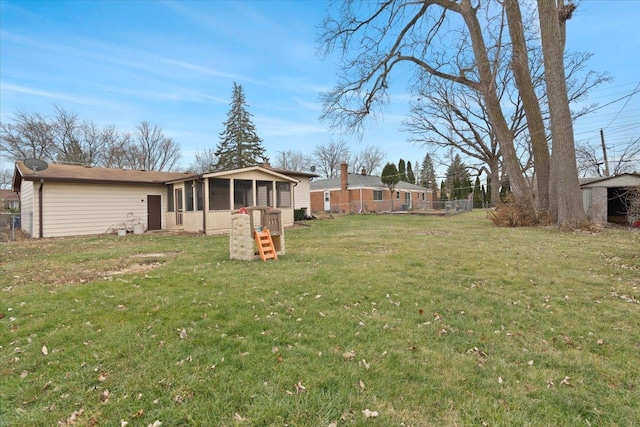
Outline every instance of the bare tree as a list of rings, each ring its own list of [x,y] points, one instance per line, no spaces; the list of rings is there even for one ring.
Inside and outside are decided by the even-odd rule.
[[[204,173],[209,172],[215,169],[218,162],[218,158],[215,153],[216,150],[212,148],[207,148],[203,150],[195,152],[195,159],[189,167],[189,171],[197,173]]]
[[[349,157],[349,151],[347,145],[343,140],[338,140],[316,146],[313,152],[312,157],[317,168],[317,172],[322,176],[326,178],[332,178],[339,175],[341,163],[347,161]]]
[[[505,58],[511,57],[512,72],[518,75],[514,85],[522,94],[520,107],[530,119],[529,138],[533,160],[530,164],[535,168],[540,166],[542,175],[546,174],[545,160],[549,155],[540,109],[541,102],[536,95],[527,55],[530,50],[525,41],[522,21],[517,2],[506,2],[509,14],[491,2],[478,2],[474,5],[470,0],[426,0],[418,3],[407,0],[391,0],[373,5],[366,3],[365,7],[354,7],[355,1],[346,1],[337,18],[329,16],[323,23],[324,32],[320,38],[327,54],[339,49],[343,56],[343,67],[340,71],[339,82],[333,90],[323,95],[324,107],[323,119],[329,121],[331,126],[360,132],[367,116],[378,111],[387,101],[390,78],[401,63],[415,65],[418,85],[430,87],[438,78],[465,86],[481,95],[485,111],[501,152],[505,171],[512,190],[521,200],[524,205],[533,209],[533,195],[520,160],[513,131],[500,100],[503,87],[498,84]],[[558,34],[554,35],[557,49],[553,52],[545,48],[545,35],[551,34],[547,25],[542,41],[546,87],[550,104],[558,105],[560,96],[568,104],[563,58],[564,40]],[[577,187],[577,169],[553,171],[561,168],[560,162],[554,162],[553,157],[571,163],[572,157],[569,148],[574,142],[562,142],[552,158],[550,176],[562,176],[562,192],[581,195]],[[576,203],[554,194],[555,200],[549,200],[559,226],[571,227],[581,223],[584,213],[577,209]],[[561,24],[558,12],[567,12],[561,5],[544,8],[538,0],[540,26],[554,18],[556,27],[561,28],[570,14],[565,14]],[[554,133],[553,123],[571,122],[571,114],[561,114],[558,108],[550,108],[551,134],[557,138],[563,133]],[[561,73],[564,87],[558,95],[550,81],[559,82]],[[544,194],[558,186],[551,182],[547,187],[543,184],[537,188]],[[505,18],[510,25],[506,35]],[[562,203],[563,209],[553,209]],[[574,180],[568,176],[575,173]]]
[[[1,169],[0,170],[0,189],[11,189],[12,187],[13,171],[14,173],[13,169],[7,169],[3,168]]]
[[[81,120],[77,114],[73,112],[69,112],[56,105],[56,114],[51,120],[51,132],[57,148],[57,153],[56,160],[67,163],[85,165],[94,165],[98,163],[99,157],[104,149],[104,143],[101,135],[102,131],[94,122],[87,120]]]
[[[424,94],[420,101],[412,104],[411,114],[404,122],[404,127],[416,136],[411,139],[419,143],[447,149],[451,148],[469,158],[477,160],[477,164],[471,165],[479,174],[483,172],[490,177],[492,202],[495,206],[499,200],[499,191],[501,183],[501,153],[496,135],[492,130],[490,121],[480,95],[476,91],[442,82],[436,82],[434,92]]]
[[[133,142],[130,146],[127,155],[130,165],[137,169],[161,171],[168,171],[174,169],[181,156],[180,147],[172,138],[166,136],[161,128],[146,121],[142,121],[136,128],[132,138]]]
[[[369,145],[351,159],[350,162],[351,170],[358,172],[364,170],[369,175],[376,175],[381,166],[386,154],[381,148],[373,145]]]
[[[484,30],[492,26],[492,18],[488,17],[481,23],[478,8],[473,7],[470,0],[433,0],[418,2],[407,0],[390,0],[371,7],[354,7],[354,1],[347,1],[340,10],[340,17],[336,19],[329,16],[324,22],[321,40],[327,54],[339,49],[345,58],[340,73],[340,81],[333,90],[323,95],[324,107],[323,119],[329,121],[331,126],[357,131],[362,128],[364,119],[387,102],[389,82],[393,72],[400,64],[406,63],[417,67],[416,75],[421,85],[428,84],[434,79],[443,79],[469,87],[482,95],[487,113],[500,146],[512,189],[529,205],[533,208],[533,196],[522,172],[510,130],[504,115],[497,91],[495,58],[503,54],[501,34],[494,35]],[[357,16],[365,10],[372,11],[363,18]],[[487,8],[482,16],[487,16],[491,8]],[[494,37],[485,42],[485,36]]]
[[[55,160],[57,149],[52,133],[50,123],[45,117],[38,113],[28,113],[23,111],[19,111],[14,114],[9,123],[4,122],[0,124],[0,152],[4,153],[8,158],[14,161],[19,161],[28,158],[37,158],[49,162]]]
[[[632,172],[640,169],[640,137],[637,137],[624,146],[621,152],[616,153],[616,158],[611,160],[607,159],[607,165],[604,164],[605,160],[603,158],[602,147],[600,144],[586,143],[576,145],[576,153],[578,169],[579,173],[583,176],[606,176],[605,170],[611,175],[615,175]]]
[[[572,4],[565,5],[563,0],[559,0],[552,2],[548,0],[537,0],[545,73],[546,90],[549,104],[552,145],[550,184],[550,209],[552,216],[556,218],[556,223],[559,227],[571,229],[582,225],[586,220],[586,214],[584,210],[577,169],[573,126],[568,95],[564,62],[564,53],[566,34],[566,23],[576,6]]]
[[[300,151],[288,150],[286,151],[279,151],[275,158],[274,167],[286,170],[300,172],[309,170],[312,162],[311,158]]]
[[[128,159],[128,153],[130,149],[130,134],[126,132],[121,132],[112,124],[101,129],[99,136],[103,148],[99,155],[97,163],[99,166],[111,168],[133,168]]]

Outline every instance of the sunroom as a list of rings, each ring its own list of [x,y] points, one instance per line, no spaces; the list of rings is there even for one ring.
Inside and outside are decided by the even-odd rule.
[[[281,222],[284,227],[292,226],[294,222],[294,186],[300,181],[291,177],[260,166],[254,166],[245,168],[194,175],[167,183],[167,198],[168,202],[167,229],[190,232],[204,232],[208,234],[223,234],[230,232],[231,222],[231,215],[243,207],[275,208],[281,211]],[[254,224],[260,224],[260,211],[251,209]]]

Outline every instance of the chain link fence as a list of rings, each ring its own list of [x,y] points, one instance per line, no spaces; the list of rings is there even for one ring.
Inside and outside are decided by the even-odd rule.
[[[17,235],[21,233],[21,215],[18,213],[12,213],[0,213],[0,242],[8,242],[15,241]]]
[[[331,204],[331,208],[330,212],[335,214],[350,213],[356,214],[361,213],[405,212],[413,212],[418,213],[423,212],[448,216],[466,212],[470,212],[473,208],[473,200],[435,201],[412,201],[409,203],[398,200],[391,201],[389,200],[381,201],[355,201],[345,204]]]

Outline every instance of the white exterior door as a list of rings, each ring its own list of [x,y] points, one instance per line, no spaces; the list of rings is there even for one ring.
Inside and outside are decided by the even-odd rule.
[[[324,211],[330,211],[331,208],[330,203],[330,191],[325,191],[324,194]]]

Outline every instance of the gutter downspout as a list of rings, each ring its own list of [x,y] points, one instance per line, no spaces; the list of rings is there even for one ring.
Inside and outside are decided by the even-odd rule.
[[[298,183],[292,183],[292,193],[291,191],[292,197],[292,204],[294,216],[294,223],[295,221],[295,209],[296,211],[295,204],[295,187],[296,187]],[[305,214],[306,216],[306,211]]]
[[[200,177],[196,179],[202,183],[201,187],[203,192],[202,196],[203,206],[202,205],[203,216],[202,221],[203,229],[203,233],[206,237],[206,221],[207,211],[208,201],[205,197],[205,194],[208,193],[208,187],[206,192],[205,190],[205,183],[203,178]]]
[[[39,192],[39,238],[43,238],[43,193],[44,179],[40,179],[40,184],[38,194]]]
[[[362,186],[360,186],[360,191],[359,189],[360,195],[360,205],[359,214],[361,214],[363,209],[362,191]]]

